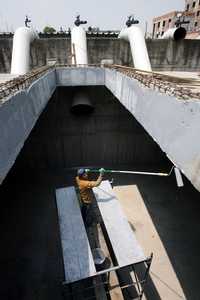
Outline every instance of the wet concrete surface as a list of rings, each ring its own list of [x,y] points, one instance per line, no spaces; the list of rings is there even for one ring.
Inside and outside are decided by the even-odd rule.
[[[0,211],[1,219],[0,234],[1,238],[0,259],[1,263],[0,274],[0,299],[33,300],[40,299],[57,300],[62,299],[62,292],[61,283],[64,278],[62,259],[62,253],[59,235],[59,230],[55,200],[55,188],[73,184],[75,172],[60,171],[42,172],[38,174],[33,172],[28,174],[19,173],[16,181],[16,174],[11,172],[0,188],[1,209]],[[185,178],[185,186],[181,190],[177,189],[174,176],[168,178],[121,175],[115,175],[113,184],[119,188],[128,185],[136,185],[139,191],[152,221],[169,258],[169,262],[172,266],[186,299],[196,300],[200,299],[199,284],[199,277],[200,263],[199,259],[200,247],[200,230],[199,215],[200,207],[199,194]],[[156,274],[151,273],[147,291],[145,297],[153,300],[162,299],[155,280]],[[132,227],[139,231],[140,227],[133,221]],[[145,249],[149,254],[153,247],[153,243]],[[177,295],[177,298],[170,298],[170,300],[177,299],[185,299]],[[162,271],[162,257],[160,264]]]

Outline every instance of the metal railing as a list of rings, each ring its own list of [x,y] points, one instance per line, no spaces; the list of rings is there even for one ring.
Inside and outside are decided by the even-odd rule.
[[[17,92],[18,91],[28,88],[35,80],[42,76],[46,73],[55,68],[54,64],[53,66],[46,66],[38,68],[24,75],[23,75],[16,77],[15,78],[4,82],[0,84],[0,102],[2,102],[2,99],[7,98],[8,96],[13,94]]]
[[[154,72],[144,71],[129,67],[118,65],[106,65],[105,67],[113,70],[113,69],[119,72],[124,74],[129,77],[137,80],[144,86],[148,88],[153,89],[161,93],[164,93],[168,95],[174,96],[179,99],[185,100],[194,99],[200,99],[200,79],[199,81],[187,78],[182,78]],[[192,88],[197,88],[198,86],[199,91],[192,91]]]

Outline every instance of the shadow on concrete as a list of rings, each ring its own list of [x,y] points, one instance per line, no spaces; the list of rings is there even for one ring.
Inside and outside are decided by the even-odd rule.
[[[126,175],[126,176],[115,177],[114,185],[137,185],[143,199],[145,205],[168,255],[173,268],[185,295],[186,299],[198,300],[200,298],[199,283],[199,277],[200,263],[199,259],[200,247],[200,230],[199,213],[200,209],[199,192],[195,190],[185,177],[184,180],[185,186],[180,189],[177,187],[174,175],[166,178],[156,177],[150,177],[130,176]],[[150,271],[151,278],[159,281],[174,293],[175,299],[183,299],[181,295],[180,295],[169,286],[167,286],[167,283],[156,274]],[[149,291],[146,290],[145,295],[149,297],[149,299],[154,299],[152,295],[148,296],[147,293],[151,290],[151,286]]]
[[[64,280],[63,275],[62,253],[59,235],[54,197],[54,190],[45,185],[41,186],[34,181],[24,185],[23,177],[21,183],[15,185],[10,182],[9,176],[0,189],[1,208],[0,213],[1,224],[0,229],[1,242],[0,253],[0,299],[9,300],[46,300],[52,299],[62,300],[60,283]]]
[[[122,290],[123,292],[124,299],[127,300],[136,299],[137,296],[138,298],[138,291],[137,286],[133,283],[135,282],[135,278],[133,276],[133,270],[131,267],[127,267],[117,272],[119,280],[121,286],[125,286],[126,287]],[[145,296],[147,300],[151,300],[152,299],[157,300],[161,300],[160,296],[157,290],[151,277],[151,275],[149,275],[147,280],[144,286]],[[140,263],[142,264],[139,264],[134,267],[137,275],[140,280],[143,280],[146,269],[144,263]]]

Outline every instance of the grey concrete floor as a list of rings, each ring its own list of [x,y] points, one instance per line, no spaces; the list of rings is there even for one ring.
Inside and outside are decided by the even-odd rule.
[[[34,173],[34,172],[17,173],[11,172],[0,189],[1,208],[0,213],[1,224],[0,229],[1,242],[0,255],[1,264],[0,273],[0,299],[31,300],[57,300],[62,299],[61,283],[64,278],[62,260],[62,254],[60,242],[54,191],[56,187],[71,185],[74,181],[75,172],[53,171]],[[200,262],[199,258],[200,248],[200,228],[199,215],[200,207],[199,194],[185,179],[186,185],[182,190],[178,190],[173,176],[168,178],[147,177],[123,175],[114,177],[114,185],[119,188],[128,185],[137,185],[145,206],[166,252],[186,299],[195,300],[200,300],[199,279]],[[155,282],[154,276],[151,272],[150,278],[145,295],[146,299],[156,300],[161,299],[159,287]],[[148,246],[147,253],[153,248],[153,244]]]

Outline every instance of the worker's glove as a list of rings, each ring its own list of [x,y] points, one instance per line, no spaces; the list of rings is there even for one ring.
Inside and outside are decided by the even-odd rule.
[[[102,169],[99,169],[100,174],[103,175],[105,173],[105,169],[104,168],[100,168]]]

